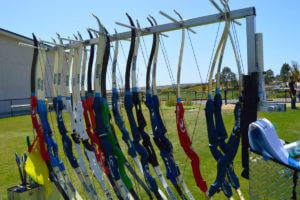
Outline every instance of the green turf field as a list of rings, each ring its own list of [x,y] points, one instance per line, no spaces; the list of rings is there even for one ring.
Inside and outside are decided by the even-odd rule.
[[[25,136],[28,135],[32,138],[33,133],[30,115],[0,119],[0,139],[1,143],[0,160],[0,199],[7,199],[6,189],[20,183],[14,155],[15,150],[20,154],[26,150],[26,145]],[[216,174],[216,162],[211,155],[209,150],[203,106],[202,106],[198,119],[198,109],[187,110],[185,113],[185,119],[188,131],[193,142],[193,148],[200,157],[202,175],[206,179],[208,186],[214,181]],[[197,187],[194,180],[189,160],[186,162],[186,156],[181,147],[178,138],[175,119],[174,107],[165,107],[162,110],[168,132],[168,136],[173,144],[175,160],[179,165],[185,181],[189,189],[196,199],[204,199],[203,195]],[[300,140],[300,110],[295,111],[288,109],[286,113],[259,113],[260,118],[264,117],[272,121],[272,123],[277,122],[277,131],[281,138],[288,141]],[[83,196],[83,188],[80,184],[65,157],[62,151],[61,141],[59,133],[56,127],[55,113],[50,113],[49,118],[51,126],[54,127],[54,138],[58,143],[60,155],[65,164],[68,173],[76,187]],[[232,110],[223,110],[223,118],[229,133],[233,126],[233,117]],[[234,164],[236,173],[240,176],[241,172],[241,157],[240,150],[235,159]],[[240,177],[241,189],[246,199],[248,199],[248,181]],[[93,179],[96,188],[100,196],[105,199],[99,184]],[[116,128],[118,137],[124,152],[125,152],[125,145],[121,138],[120,132]],[[65,112],[65,123],[70,131],[70,122],[67,114]],[[156,148],[162,171],[166,172],[163,163]],[[224,194],[220,193],[215,195],[214,199],[225,199]],[[146,198],[140,188],[136,188],[136,191]],[[150,133],[151,128],[148,123],[147,130]],[[175,194],[176,193],[170,182],[168,182]],[[145,116],[149,119],[148,112],[145,111]],[[134,164],[130,158],[125,154],[135,168]],[[197,119],[197,122],[194,134],[193,129]],[[134,185],[137,184],[133,181]],[[235,194],[235,199],[237,199]]]

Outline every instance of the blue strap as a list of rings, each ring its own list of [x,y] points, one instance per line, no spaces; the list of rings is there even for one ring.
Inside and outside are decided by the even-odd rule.
[[[53,100],[53,104],[56,114],[57,123],[59,131],[62,136],[62,140],[64,152],[68,159],[70,163],[73,168],[77,168],[79,166],[76,158],[74,157],[72,147],[72,142],[70,138],[67,134],[67,130],[66,130],[64,122],[62,116],[63,104],[61,96],[57,97],[59,98],[54,97]]]
[[[133,143],[129,135],[129,133],[125,126],[124,125],[124,121],[122,118],[118,108],[118,101],[119,97],[118,96],[118,92],[115,90],[113,90],[112,99],[112,109],[115,122],[120,130],[122,134],[122,139],[126,144],[128,148],[128,154],[133,158],[135,158],[137,156],[136,151],[133,145]]]
[[[220,141],[224,141],[228,136],[225,127],[222,117],[221,111],[222,101],[220,93],[216,93],[214,97],[214,113],[216,125],[216,131],[218,135],[218,140]]]
[[[164,135],[167,131],[167,130],[162,120],[162,118],[160,114],[159,107],[160,105],[158,95],[153,95],[152,97],[154,104],[154,111],[156,112],[157,120],[161,129],[162,132],[160,133]]]
[[[47,106],[44,100],[38,100],[38,102],[37,111],[40,117],[41,123],[42,121],[43,132],[47,146],[47,150],[49,154],[51,163],[53,167],[59,167],[62,172],[63,170],[64,172],[65,168],[62,161],[59,159],[58,154],[57,144],[56,143],[52,137],[52,132],[47,116]]]
[[[223,162],[227,160],[222,160],[223,156],[224,157],[222,153],[218,150],[219,141],[214,122],[213,113],[214,115],[214,103],[210,97],[206,103],[206,106],[205,111],[207,127],[210,150],[213,156],[217,162],[217,177],[214,182],[210,187],[209,190],[209,196],[212,196],[219,191],[219,189],[221,186],[224,193],[227,197],[231,197],[232,195],[232,191],[230,186],[228,182],[226,180],[225,182],[226,168]]]
[[[225,155],[230,149],[233,153],[231,155],[233,161],[239,146],[238,142],[235,146],[231,145],[233,139],[234,139],[234,143],[236,141],[234,138],[229,139],[228,143],[225,142],[225,140],[228,136],[226,130],[222,117],[221,111],[222,101],[221,95],[219,90],[217,89],[214,99],[214,113],[216,125],[216,131],[218,135],[219,142],[219,146],[220,148],[223,152]],[[239,180],[236,174],[235,173],[231,162],[226,168],[227,177],[229,178],[230,184],[231,184],[233,188],[238,189],[240,186]],[[234,112],[235,116],[235,120],[237,120],[238,115],[237,110],[238,106],[236,106]],[[229,150],[229,145],[233,146],[232,147],[231,146]]]
[[[96,127],[96,132],[98,137],[100,141],[101,146],[100,147],[105,156],[105,162],[108,167],[111,174],[115,180],[119,180],[120,179],[120,175],[118,170],[117,161],[113,153],[113,149],[106,137],[108,135],[102,114],[102,99],[99,94],[94,97],[93,108],[95,113]]]
[[[219,93],[215,97],[216,102],[213,102],[210,98],[207,102],[205,111],[207,124],[208,135],[210,144],[210,149],[212,154],[218,163],[217,167],[218,171],[217,172],[217,176],[215,182],[211,186],[209,190],[209,196],[211,196],[217,192],[220,186],[227,197],[231,197],[232,193],[230,186],[225,180],[226,173],[233,187],[237,189],[240,186],[238,178],[234,172],[232,162],[237,152],[238,146],[239,146],[240,134],[238,129],[234,129],[229,139],[227,145],[225,142],[225,138],[219,135],[215,127],[213,115],[214,113],[215,115],[217,129],[222,127],[223,120],[221,114],[221,97]],[[240,104],[237,104],[234,111],[235,117],[236,121],[238,117],[238,111]],[[218,145],[222,149],[225,154],[224,156],[218,149]]]
[[[129,90],[129,94],[125,92],[125,96],[124,101],[125,108],[130,125],[131,130],[133,138],[133,142],[139,142],[141,139],[141,135],[140,137],[139,131],[136,124],[132,109],[133,109],[133,104],[132,97],[130,92]]]
[[[145,103],[147,107],[149,110],[151,125],[153,133],[153,137],[156,138],[156,137],[160,137],[161,129],[158,123],[156,113],[154,110],[154,103],[152,97],[152,96],[149,90],[147,90],[146,97],[146,101]]]
[[[150,173],[149,167],[148,162],[149,164],[149,157],[147,152],[145,149],[139,142],[141,139],[141,133],[138,128],[136,124],[132,109],[133,109],[133,105],[132,96],[130,92],[126,91],[125,93],[125,97],[124,102],[125,108],[130,125],[131,131],[133,138],[133,144],[136,151],[137,151],[141,158],[141,164],[143,169],[144,175],[144,177],[147,183],[151,190],[155,192],[158,191],[158,187],[155,180]]]
[[[218,137],[214,123],[213,112],[214,114],[214,102],[210,99],[208,99],[207,103],[206,101],[206,106],[205,111],[207,127],[208,135],[209,142],[210,146],[218,146],[219,142],[218,141]]]
[[[95,114],[97,129],[97,133],[99,138],[103,137],[108,135],[102,114],[102,98],[99,96],[95,96],[93,104],[93,107]]]
[[[152,97],[151,92],[150,90],[147,90],[146,95],[146,103],[145,103],[149,110],[150,117],[153,134],[153,139],[160,151],[160,154],[164,162],[166,169],[166,175],[168,179],[172,182],[172,184],[176,185],[177,183],[176,177],[180,174],[179,169],[174,161],[173,154],[172,155],[173,148],[171,142],[163,135],[163,131],[158,121],[159,110],[156,106]],[[157,111],[158,109],[158,112],[154,112]]]

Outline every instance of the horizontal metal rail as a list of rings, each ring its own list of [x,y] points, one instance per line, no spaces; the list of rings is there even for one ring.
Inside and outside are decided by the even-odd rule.
[[[158,33],[172,31],[187,28],[206,25],[225,21],[224,16],[223,14],[219,13],[217,14],[210,15],[194,18],[188,19],[180,21],[179,20],[180,24],[173,22],[150,27],[146,27],[141,29],[141,35],[143,36],[150,35],[154,33]],[[248,16],[254,16],[256,15],[254,7],[250,7],[248,8],[240,9],[231,11],[227,13],[228,20],[230,21],[245,18]],[[125,40],[131,37],[131,33],[132,32],[128,31],[126,32],[118,33],[109,35],[111,41],[121,40]],[[98,43],[100,39],[96,38],[92,38],[94,39],[82,41],[82,43],[87,46]],[[65,47],[66,49],[75,48],[79,46],[80,42],[76,43],[66,44]],[[53,51],[57,50],[57,47],[52,47],[48,48],[49,51]]]

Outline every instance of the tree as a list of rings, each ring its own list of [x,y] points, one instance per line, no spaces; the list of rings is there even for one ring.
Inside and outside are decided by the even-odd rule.
[[[231,69],[229,67],[224,67],[222,70],[221,74],[220,72],[220,84],[222,84],[224,88],[225,87],[227,89],[228,89],[229,83],[228,84],[229,78],[229,74],[231,73]]]
[[[291,72],[294,77],[295,81],[296,79],[297,81],[300,74],[299,69],[300,71],[298,62],[294,61],[292,61],[292,63]]]
[[[265,80],[265,83],[268,85],[274,81],[275,77],[274,76],[274,72],[270,69],[268,70],[267,70],[264,76]]]
[[[236,74],[232,72],[230,72],[229,75],[229,81],[234,88],[237,88],[238,86],[238,82],[236,76]]]
[[[221,74],[220,72],[220,84],[227,89],[228,89],[228,88],[230,84],[230,82],[232,86],[236,87],[237,83],[237,79],[235,74],[233,73],[229,67],[224,67],[222,70]]]
[[[281,81],[281,78],[279,74],[275,76],[275,81]]]
[[[281,68],[280,73],[281,80],[285,83],[288,81],[290,74],[290,70],[291,68],[289,64],[288,63],[284,63]]]

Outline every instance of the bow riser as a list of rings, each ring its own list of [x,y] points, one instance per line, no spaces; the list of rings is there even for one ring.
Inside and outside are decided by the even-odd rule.
[[[127,176],[125,172],[124,165],[124,161],[122,158],[120,151],[116,146],[116,144],[108,126],[105,122],[105,116],[103,116],[104,109],[103,108],[103,99],[100,94],[101,93],[101,86],[104,84],[105,80],[102,80],[102,69],[106,70],[108,62],[110,46],[109,41],[109,37],[105,36],[106,30],[102,25],[97,17],[95,17],[98,23],[100,31],[105,34],[99,34],[99,40],[97,52],[94,82],[94,87],[95,95],[93,103],[93,107],[95,114],[96,133],[99,139],[101,145],[100,147],[105,156],[106,162],[108,164],[108,168],[112,176],[118,185],[120,189],[121,194],[124,199],[128,198],[128,190],[132,191],[132,184],[130,180]]]
[[[66,192],[62,186],[57,179],[50,161],[50,157],[48,152],[46,149],[45,139],[44,135],[42,131],[42,128],[39,123],[36,115],[37,111],[38,100],[36,94],[36,78],[37,70],[36,70],[38,63],[38,53],[39,55],[38,46],[38,42],[34,34],[33,33],[33,38],[35,49],[34,48],[33,59],[31,69],[31,78],[30,76],[31,82],[30,81],[31,91],[31,116],[33,127],[35,130],[37,134],[37,136],[30,147],[28,151],[29,152],[31,152],[38,139],[39,141],[40,147],[40,151],[42,158],[45,162],[49,172],[49,176],[50,180],[54,183],[56,187],[61,194],[65,200],[68,200],[69,198]]]
[[[70,187],[71,192],[70,192],[68,186],[67,188],[66,182],[68,185],[72,185],[68,180],[64,181],[65,178],[67,178],[64,165],[58,156],[58,150],[57,145],[53,138],[52,137],[53,134],[48,120],[47,111],[47,106],[45,102],[44,82],[46,59],[46,52],[43,50],[39,49],[38,64],[38,68],[36,76],[37,82],[36,80],[37,102],[37,112],[39,116],[43,130],[44,137],[47,147],[48,152],[50,157],[50,161],[54,171],[58,172],[56,174],[60,183],[66,192],[69,198],[73,198],[72,197],[71,191],[73,194],[77,195],[76,190],[72,190],[74,189],[74,187]]]
[[[75,135],[80,138],[84,146],[85,151],[88,159],[89,160],[89,164],[94,173],[95,176],[101,185],[102,188],[108,199],[112,199],[111,195],[106,187],[102,176],[102,172],[98,165],[96,156],[94,152],[94,148],[89,142],[89,138],[84,125],[83,118],[83,114],[84,110],[82,105],[80,91],[80,74],[82,63],[82,50],[83,46],[81,45],[77,50],[76,48],[73,64],[73,72],[72,81],[73,85],[72,89],[73,93],[72,98],[73,96],[73,112],[70,112],[71,118],[74,126],[73,130]],[[85,172],[87,171],[84,164],[82,152],[80,147],[80,143],[76,143],[75,148],[80,158],[79,160],[82,165],[82,171]],[[95,190],[91,187],[90,187],[94,194],[93,194],[96,199],[100,199],[96,195]],[[83,65],[85,65],[86,59],[84,55]],[[85,177],[89,176],[86,172]],[[89,185],[92,186],[91,182],[89,182]],[[68,101],[70,105],[71,101]],[[72,119],[73,115],[73,121]]]
[[[223,183],[226,173],[232,187],[236,190],[240,199],[244,199],[240,190],[240,186],[238,178],[235,173],[233,167],[233,160],[237,152],[239,146],[240,134],[240,127],[239,123],[240,119],[240,114],[241,106],[240,102],[237,103],[235,109],[235,126],[229,139],[226,144],[225,140],[228,136],[226,131],[222,117],[221,111],[222,101],[221,96],[219,91],[220,83],[220,71],[221,67],[226,43],[228,36],[229,36],[234,52],[237,63],[240,81],[242,81],[240,64],[238,55],[237,54],[232,36],[230,32],[230,22],[227,21],[227,16],[224,16],[226,20],[224,30],[215,55],[213,60],[211,69],[209,83],[210,81],[209,90],[210,95],[208,101],[206,104],[206,116],[208,133],[210,145],[211,152],[218,163],[218,168],[217,176],[215,182],[211,186],[209,192],[209,196],[214,195],[217,190],[222,187],[224,193],[228,198],[232,194],[230,186],[227,182]],[[217,72],[217,87],[215,96],[213,101],[211,97],[212,80],[212,76],[214,69],[218,57],[219,55],[219,60]],[[224,3],[225,9],[229,10],[228,9],[228,5]],[[240,92],[242,87],[242,84],[240,84]],[[217,148],[219,146],[222,152]]]
[[[186,199],[186,198],[178,184],[177,180],[180,176],[180,172],[178,167],[174,160],[173,153],[173,147],[169,139],[165,137],[166,129],[162,121],[159,109],[159,100],[157,95],[156,80],[156,73],[157,61],[159,46],[159,34],[153,34],[153,44],[147,67],[146,86],[147,90],[146,91],[146,106],[148,107],[150,116],[151,123],[153,134],[153,138],[157,146],[160,150],[160,154],[164,162],[166,169],[166,173],[167,177],[171,182],[174,186],[181,198],[182,199]],[[152,76],[152,94],[150,88],[150,74],[152,65],[153,65]],[[148,19],[152,26],[153,25],[152,20]],[[155,25],[156,23],[155,18],[151,17],[154,21]],[[190,197],[188,189],[187,193]],[[172,192],[171,195],[174,196]]]
[[[125,95],[124,102],[125,108],[130,125],[132,135],[133,139],[133,144],[137,152],[141,157],[141,162],[145,179],[149,187],[158,199],[163,199],[160,193],[155,180],[150,173],[148,163],[151,163],[155,167],[159,166],[158,165],[157,159],[152,145],[150,141],[150,138],[147,133],[143,131],[146,124],[144,117],[140,111],[138,111],[138,108],[141,108],[138,96],[138,92],[136,86],[136,62],[137,54],[139,46],[139,38],[140,34],[133,29],[131,31],[131,41],[129,53],[127,61],[125,77]],[[138,128],[134,117],[133,110],[133,106],[135,106],[137,113],[137,119],[139,126]],[[132,94],[130,88],[130,72],[132,72],[131,81],[132,79]],[[135,26],[130,16],[127,15],[129,19],[131,26]],[[142,144],[144,146],[140,145],[139,140],[143,139]],[[140,125],[143,124],[143,126]]]
[[[106,97],[106,76],[107,70],[110,51],[110,40],[108,36],[107,39],[107,43],[106,41],[105,51],[102,68],[101,75],[101,80],[102,100],[102,114],[105,125],[108,132],[108,138],[114,150],[114,154],[117,156],[118,166],[118,167],[120,174],[122,180],[133,197],[138,199],[138,197],[133,188],[131,180],[130,180],[125,171],[125,157],[123,153],[118,145],[118,143],[116,139],[115,133],[110,122],[110,112],[108,103]]]
[[[180,83],[183,54],[185,39],[185,29],[182,29],[182,35],[181,42],[179,59],[178,63],[177,78],[177,95],[176,116],[176,120],[178,136],[182,147],[186,154],[189,158],[190,159],[195,181],[200,190],[205,194],[206,199],[210,199],[207,195],[207,186],[206,182],[202,176],[200,170],[200,161],[199,157],[191,147],[192,143],[186,129],[184,121],[184,108],[181,99]],[[191,200],[194,199],[194,198],[186,186],[181,175],[179,174],[178,178],[181,185]],[[181,17],[176,11],[175,13],[181,18]],[[157,101],[156,99],[156,103],[158,103]],[[161,123],[163,122],[158,122]]]

